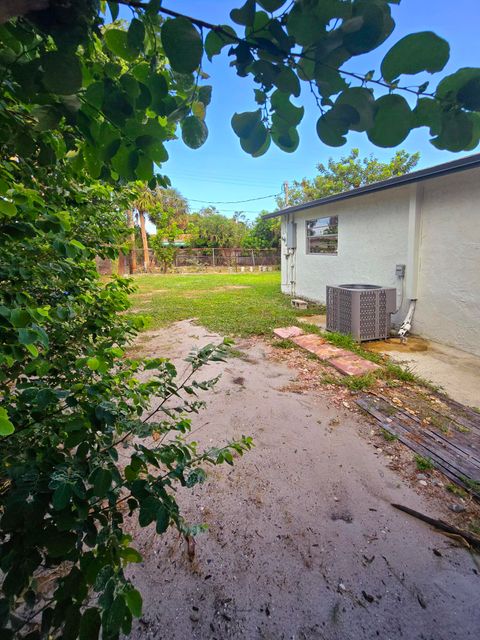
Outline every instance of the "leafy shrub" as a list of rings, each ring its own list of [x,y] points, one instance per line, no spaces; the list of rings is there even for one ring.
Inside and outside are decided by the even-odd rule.
[[[42,178],[42,189],[34,189],[16,181],[16,164],[5,162],[0,166],[0,193],[9,207],[0,220],[0,395],[3,401],[0,416],[0,545],[3,598],[0,602],[2,637],[25,637],[40,624],[44,634],[95,638],[101,625],[104,639],[129,631],[132,618],[141,614],[141,597],[124,573],[126,564],[142,560],[128,533],[130,518],[136,518],[142,527],[154,524],[159,535],[171,524],[188,537],[196,532],[182,519],[174,495],[175,484],[191,487],[205,479],[204,464],[233,463],[233,454],[241,454],[252,445],[249,438],[200,452],[194,442],[187,441],[192,416],[205,405],[196,395],[211,388],[217,381],[195,379],[206,363],[224,359],[226,345],[208,345],[189,357],[191,370],[186,379],[179,382],[174,364],[164,359],[139,360],[126,358],[125,349],[139,330],[140,322],[121,313],[127,309],[132,283],[119,277],[104,283],[95,269],[95,255],[114,258],[125,228],[119,212],[123,195],[116,197],[111,189],[92,181],[88,186],[76,183],[66,167],[54,175],[37,174],[37,185]],[[130,441],[127,465],[118,461],[117,444]],[[51,588],[45,593],[39,586],[46,576],[52,577]],[[148,412],[154,398],[157,406]]]

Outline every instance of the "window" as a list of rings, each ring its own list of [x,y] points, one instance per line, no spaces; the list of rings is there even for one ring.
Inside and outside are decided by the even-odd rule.
[[[333,217],[319,218],[306,221],[307,249],[307,254],[325,254],[336,255],[338,247],[338,216],[331,216]]]

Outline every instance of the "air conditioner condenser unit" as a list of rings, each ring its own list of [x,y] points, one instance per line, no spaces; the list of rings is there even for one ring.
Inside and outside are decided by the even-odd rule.
[[[367,284],[345,284],[336,286],[327,286],[326,290],[327,312],[326,326],[327,330],[349,335],[359,342],[363,341],[385,339],[389,337],[391,325],[391,314],[395,312],[396,306],[396,289]]]

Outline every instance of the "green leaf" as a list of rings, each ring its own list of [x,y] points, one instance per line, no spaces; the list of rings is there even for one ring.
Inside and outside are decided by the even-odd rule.
[[[439,149],[457,152],[468,149],[471,145],[474,134],[474,123],[469,114],[462,112],[456,112],[454,111],[443,114],[441,120],[441,128],[438,136],[432,140],[432,144]]]
[[[139,160],[137,166],[135,170],[136,177],[140,180],[147,182],[152,178],[154,169],[153,166],[153,160],[145,155],[140,155]]]
[[[127,562],[132,563],[139,563],[142,561],[142,557],[140,553],[134,548],[129,547],[121,550],[120,553],[121,557]]]
[[[70,604],[67,609],[65,613],[65,619],[63,631],[62,636],[62,640],[76,640],[78,636],[81,620],[81,615],[79,606],[74,605]]]
[[[117,2],[114,2],[110,0],[108,0],[107,3],[111,14],[112,20],[113,22],[117,19],[119,12],[119,7]]]
[[[206,115],[205,104],[204,106],[203,102],[198,101],[194,101],[191,107],[193,114],[194,115],[198,118],[202,120],[204,120]]]
[[[232,44],[236,42],[236,34],[233,28],[227,25],[221,25],[221,30],[210,30],[205,40],[205,51],[209,60],[211,61],[215,55],[220,54],[223,48],[228,45]]]
[[[163,101],[168,94],[168,85],[166,79],[163,74],[158,73],[148,78],[147,86],[151,94],[151,103],[150,108],[158,114],[163,116],[164,114],[165,105]]]
[[[112,482],[112,473],[107,469],[100,468],[95,471],[93,487],[93,492],[96,497],[102,498],[106,495],[111,486]]]
[[[98,370],[100,366],[100,360],[96,357],[92,357],[88,359],[86,363],[88,368],[94,371]]]
[[[297,97],[300,95],[300,84],[299,80],[297,76],[291,68],[286,66],[282,66],[279,74],[274,78],[274,83],[280,91],[286,94],[292,94]]]
[[[139,523],[141,527],[148,526],[152,522],[156,520],[158,510],[161,505],[160,501],[153,496],[149,496],[142,500],[140,504]]]
[[[54,509],[58,511],[63,509],[69,504],[72,493],[72,488],[71,484],[65,482],[59,485],[55,490],[52,498],[52,502]]]
[[[134,617],[139,618],[142,613],[142,607],[143,603],[141,594],[135,589],[130,589],[125,592],[125,597],[127,605],[130,611]]]
[[[82,85],[82,73],[79,59],[76,55],[65,52],[56,51],[46,53],[41,60],[43,71],[42,81],[46,89],[51,92],[60,95],[70,95],[78,92]]]
[[[98,638],[101,625],[101,619],[99,609],[94,607],[88,609],[84,612],[80,623],[79,640],[94,640]]]
[[[442,70],[448,62],[450,55],[449,43],[432,32],[427,31],[408,35],[403,38],[390,49],[384,58],[381,65],[382,76],[387,82],[391,82],[403,74],[412,75],[425,71],[432,73]]]
[[[455,103],[464,108],[473,111],[480,110],[480,68],[461,68],[455,73],[444,78],[439,84],[436,91],[436,97],[444,101]]]
[[[0,213],[1,213],[7,217],[12,217],[16,214],[17,210],[16,206],[12,203],[2,198],[0,198]]]
[[[23,328],[28,326],[32,322],[32,318],[30,314],[27,310],[23,309],[16,308],[11,311],[10,317],[10,321],[14,328]]]
[[[117,152],[112,158],[111,163],[113,168],[121,178],[130,179],[134,176],[134,171],[138,162],[138,154],[128,147],[122,144]]]
[[[358,115],[358,121],[349,123],[349,129],[360,132],[368,129],[372,127],[375,110],[375,101],[372,92],[367,89],[359,87],[356,87],[345,90],[340,94],[335,102],[335,105],[348,105],[354,109]]]
[[[276,114],[282,118],[289,126],[296,127],[301,121],[305,111],[304,107],[297,107],[290,102],[288,95],[278,90],[271,95],[271,104]]]
[[[106,44],[112,53],[127,61],[132,61],[136,59],[138,54],[137,50],[130,45],[127,31],[114,28],[106,29],[104,37]]]
[[[345,104],[336,105],[325,114],[322,115],[317,122],[317,134],[322,141],[329,146],[336,147],[343,146],[346,142],[345,134],[347,134],[352,123],[358,122],[359,116],[357,111],[352,106]]]
[[[255,16],[255,0],[247,0],[243,6],[239,9],[234,9],[230,12],[230,16],[233,22],[242,25],[247,26],[251,26],[254,24]]]
[[[163,533],[167,530],[169,523],[169,514],[167,508],[161,503],[157,511],[156,520],[156,531],[159,535]]]
[[[33,344],[32,344],[25,345],[26,348],[34,358],[38,357],[39,353],[39,352],[38,348],[34,345]]]
[[[145,27],[142,21],[135,17],[131,22],[129,26],[127,34],[127,38],[128,46],[133,50],[137,51],[138,53],[142,51],[144,43],[145,35]]]
[[[428,126],[432,135],[437,135],[440,133],[442,113],[441,110],[441,106],[439,102],[433,99],[427,98],[420,98],[413,112],[415,120],[414,127]]]
[[[2,407],[0,407],[0,436],[4,436],[12,434],[15,430],[13,423],[9,419],[7,411]]]
[[[267,11],[269,12],[273,12],[277,10],[283,5],[284,5],[286,0],[257,0],[258,4]]]
[[[309,6],[304,3],[295,3],[292,9],[288,14],[287,19],[287,30],[289,35],[295,38],[297,44],[307,47],[315,43],[325,35],[325,31],[324,26],[319,18],[315,14],[313,3]]]
[[[380,45],[390,34],[393,31],[395,24],[391,16],[390,8],[387,2],[379,2],[367,0],[357,0],[353,3],[352,10],[352,15],[350,19],[344,20],[341,27],[343,34],[343,45],[348,52],[353,55],[357,55],[371,51]]]
[[[189,116],[183,120],[181,124],[182,134],[182,138],[186,145],[192,149],[196,149],[202,146],[205,142],[208,136],[208,129],[204,121],[196,116]]]
[[[33,344],[39,340],[39,336],[38,332],[34,329],[24,328],[20,328],[18,331],[18,339],[20,344],[24,345]]]
[[[210,105],[212,94],[212,86],[210,85],[204,85],[199,88],[198,93],[198,100],[201,102],[206,106]]]
[[[241,138],[240,141],[241,146],[244,151],[256,157],[259,152],[264,146],[269,137],[269,133],[263,122],[259,121],[249,135],[248,137]]]
[[[104,623],[103,625],[104,629],[103,634],[108,638],[117,636],[123,623],[127,609],[124,594],[118,594],[109,608],[104,614]]]
[[[203,51],[203,47],[202,40],[199,33],[189,20],[180,16],[179,18],[169,19],[162,25],[161,34],[162,43],[165,53],[169,60],[171,68],[180,73],[193,73],[199,66],[201,62]]]
[[[367,132],[368,137],[371,142],[377,146],[382,147],[395,147],[405,140],[414,124],[414,116],[406,100],[402,96],[392,94],[383,96],[376,101],[376,112],[374,118],[374,124]]]
[[[299,143],[299,138],[298,133],[295,127],[291,127],[286,130],[278,130],[272,129],[271,135],[274,143],[281,149],[286,152],[291,153],[295,151],[298,147]]]
[[[235,113],[233,116],[231,121],[232,127],[237,136],[241,138],[247,138],[251,135],[255,128],[261,121],[261,110],[259,109],[254,112]]]
[[[53,129],[57,127],[61,119],[61,113],[55,108],[48,105],[44,105],[36,107],[32,110],[32,114],[37,121],[37,125],[34,127],[38,131],[47,131]]]
[[[198,467],[198,468],[192,470],[189,474],[186,480],[186,486],[190,488],[199,483],[203,483],[206,479],[207,475],[203,468]]]
[[[75,545],[77,538],[75,534],[69,531],[49,531],[45,543],[48,553],[53,558],[59,558],[68,554]]]

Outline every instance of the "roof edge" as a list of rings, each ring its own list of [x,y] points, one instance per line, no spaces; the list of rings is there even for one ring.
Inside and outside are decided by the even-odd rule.
[[[371,193],[418,182],[429,179],[442,176],[480,166],[480,153],[452,161],[392,178],[367,185],[354,189],[290,207],[271,213],[264,215],[263,218],[268,219],[313,208],[319,206],[352,198]]]

